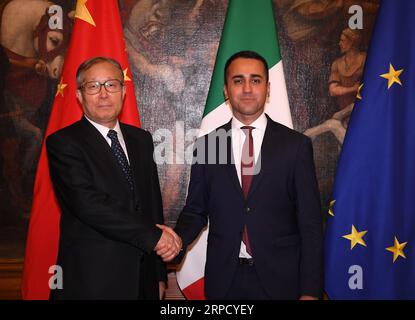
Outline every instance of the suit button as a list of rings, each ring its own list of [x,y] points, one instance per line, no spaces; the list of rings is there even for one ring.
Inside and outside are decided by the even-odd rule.
[[[249,214],[251,213],[251,208],[250,207],[246,207],[245,210],[246,213]]]

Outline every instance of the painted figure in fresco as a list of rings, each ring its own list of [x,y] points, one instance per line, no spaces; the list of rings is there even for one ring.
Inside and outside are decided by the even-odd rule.
[[[328,74],[321,71],[327,69],[332,59],[330,55],[335,41],[332,35],[335,31],[338,23],[338,16],[342,8],[343,0],[274,0],[277,9],[277,24],[281,27],[280,36],[283,45],[288,51],[286,55],[282,52],[287,74],[287,86],[290,93],[290,105],[292,109],[294,127],[299,131],[303,131],[314,123],[319,123],[330,108],[334,108],[330,103],[324,84],[328,82]]]
[[[157,148],[157,130],[164,128],[173,133],[173,145],[185,145],[185,150],[192,141],[183,141],[184,137],[175,133],[177,129],[187,131],[192,128],[199,128],[201,118],[208,90],[223,21],[217,22],[224,17],[226,4],[221,0],[188,0],[184,1],[170,0],[126,0],[121,2],[122,15],[124,19],[124,35],[133,73],[142,127],[152,132]],[[185,164],[176,163],[172,164],[159,165],[159,172],[163,197],[163,203],[167,221],[176,221],[171,215],[178,214],[184,201],[185,189],[187,182],[188,169]],[[176,162],[176,152],[174,148],[172,157]]]
[[[360,51],[361,40],[362,38],[361,33],[357,30],[352,30],[346,27],[341,34],[339,45],[342,55],[334,61],[331,67],[331,72],[329,80],[329,92],[332,97],[335,97],[340,111],[336,112],[332,117],[321,124],[315,127],[308,129],[304,133],[312,138],[329,131],[333,133],[340,145],[342,145],[346,131],[349,118],[354,106],[354,102],[359,88],[366,56],[366,52]]]
[[[2,91],[4,102],[1,107],[0,120],[3,128],[1,134],[0,156],[3,163],[2,174],[9,193],[12,207],[26,216],[30,208],[29,194],[31,193],[32,184],[25,190],[26,180],[33,180],[35,168],[43,137],[43,124],[39,122],[40,114],[45,111],[47,100],[51,100],[52,96],[51,88],[53,88],[51,81],[59,78],[63,64],[64,52],[68,41],[70,24],[67,16],[63,17],[63,30],[56,29],[52,30],[48,23],[53,13],[48,13],[48,9],[53,3],[41,0],[13,0],[3,3],[1,13],[1,47],[9,67],[7,73],[3,74],[5,85]]]
[[[275,0],[279,5],[286,7],[286,10],[283,19],[284,24],[288,37],[295,42],[305,40],[317,35],[322,36],[320,32],[321,28],[320,27],[321,24],[329,25],[333,25],[333,16],[339,12],[343,4],[343,0],[293,0]]]
[[[327,87],[330,77],[331,64],[339,55],[337,49],[340,35],[353,19],[353,13],[348,12],[352,5],[359,5],[363,12],[362,49],[366,50],[380,0],[273,0],[276,10],[277,24],[279,28],[279,35],[286,77],[293,123],[296,130],[312,135],[317,133],[306,129],[314,128],[333,116],[343,119],[347,109],[340,110],[335,97],[331,97]],[[327,209],[324,204],[328,204],[332,189],[339,149],[339,143],[344,135],[345,128],[337,126],[330,128],[334,134],[319,135],[317,139],[313,139],[314,154],[323,210]],[[338,119],[334,119],[326,124],[339,124]]]
[[[352,14],[348,10],[354,5],[359,6],[363,12],[362,20],[364,28],[361,32],[361,39],[362,47],[367,45],[380,0],[273,0],[277,9],[276,13],[278,17],[277,23],[281,28],[280,37],[287,54],[283,55],[286,68],[293,118],[296,129],[302,131],[319,123],[336,111],[336,105],[327,93],[326,83],[329,79],[329,68],[332,62],[336,57],[336,50],[338,38],[342,32],[348,25]]]

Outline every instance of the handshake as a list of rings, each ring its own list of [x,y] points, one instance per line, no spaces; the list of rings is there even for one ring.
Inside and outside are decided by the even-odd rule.
[[[182,248],[182,240],[170,227],[163,225],[156,224],[156,226],[162,230],[162,234],[157,244],[154,249],[158,255],[162,258],[164,262],[168,262],[174,259],[179,253]]]

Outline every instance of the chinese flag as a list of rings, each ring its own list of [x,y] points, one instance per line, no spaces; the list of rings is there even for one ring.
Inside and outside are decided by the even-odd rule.
[[[126,95],[123,110],[120,116],[120,121],[132,125],[139,126],[139,117],[125,45],[117,0],[77,0],[75,18],[71,38],[66,56],[62,74],[57,90],[46,133],[46,137],[54,132],[79,120],[83,113],[80,105],[76,99],[76,71],[79,65],[85,60],[95,56],[103,56],[110,57],[118,61],[124,70],[126,89]],[[22,293],[23,299],[48,299],[50,291],[49,280],[54,274],[49,272],[49,268],[56,264],[58,251],[60,211],[53,189],[50,177],[45,145],[43,144],[36,175],[32,208],[26,246],[22,285]]]

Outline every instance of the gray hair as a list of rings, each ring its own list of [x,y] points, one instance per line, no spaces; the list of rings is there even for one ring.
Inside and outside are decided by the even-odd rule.
[[[124,74],[121,65],[115,60],[111,58],[98,56],[99,57],[94,57],[87,60],[82,63],[78,68],[76,74],[76,80],[77,88],[78,88],[82,85],[83,79],[83,73],[94,65],[100,63],[107,62],[111,64],[119,70],[121,78],[122,83],[124,79]]]

